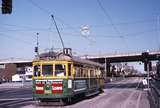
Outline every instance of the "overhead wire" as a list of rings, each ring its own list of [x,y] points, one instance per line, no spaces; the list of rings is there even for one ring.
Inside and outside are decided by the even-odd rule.
[[[5,27],[5,31],[7,27],[7,31],[36,31],[36,30],[42,30],[42,31],[46,31],[49,30],[49,28],[34,28],[34,27],[29,27],[29,26],[20,26],[20,25],[15,25],[15,24],[4,24],[4,23],[0,23],[0,25],[3,25],[3,27]],[[12,29],[12,26],[14,29]],[[1,27],[1,26],[0,26]],[[5,26],[6,26],[6,27]],[[9,28],[9,29],[8,29]],[[16,29],[15,28],[16,28]],[[2,30],[2,29],[1,29]]]
[[[3,32],[7,32],[5,31],[9,32],[7,31],[12,32],[17,32],[30,31],[47,31],[48,32],[52,30],[46,29],[1,29],[0,31]]]
[[[126,38],[130,38],[132,36],[137,37],[137,35],[138,35],[150,32],[157,32],[157,34],[160,30],[159,28],[155,29],[154,29],[142,31],[131,33],[127,34],[123,34],[124,37]],[[28,29],[30,30],[24,29],[25,30],[21,29],[23,30],[18,29],[20,30],[16,29],[12,30],[13,29],[5,29],[6,31],[0,31],[2,33],[7,33],[5,32],[7,31],[11,31],[9,32],[14,31],[12,32],[16,31],[14,32],[21,31],[19,32],[24,31],[38,31],[36,30],[42,31],[51,32],[52,34],[53,30],[51,30],[51,28],[52,24],[47,28],[49,29],[34,29],[32,30]],[[96,34],[92,34],[92,36],[98,38],[102,37],[103,39],[103,37],[106,38],[120,38],[119,35],[110,35],[106,34],[108,35]],[[78,33],[74,34],[70,33],[65,32],[67,33],[63,32],[63,34],[65,34],[68,38],[68,36],[77,37],[78,35],[78,37],[82,34],[76,34]],[[157,36],[157,40],[158,42],[158,38]],[[127,37],[128,36],[130,37]]]
[[[33,3],[31,4],[38,8],[45,13],[51,15],[51,13],[47,10],[43,8],[38,5],[37,6],[37,2],[36,4],[33,0],[27,0],[31,2],[29,3]],[[52,12],[52,14],[53,14],[53,13]]]
[[[14,37],[7,34],[1,33],[0,32],[0,37],[2,37],[10,39],[15,40],[22,43],[32,46],[33,46],[33,43],[30,42],[23,39],[17,38]]]
[[[152,29],[150,30],[142,31],[136,32],[129,34],[123,34],[123,36],[127,39],[128,38],[132,38],[141,37],[143,36],[139,36],[139,35],[151,32],[155,32],[159,29]],[[121,38],[117,35],[118,36],[114,35],[98,35],[98,38]],[[95,36],[97,35],[92,35]],[[159,30],[159,31],[160,31],[160,30]]]
[[[130,22],[126,22],[114,23],[115,26],[123,26],[137,24],[148,23],[152,23],[157,21],[153,19],[148,19],[146,20],[138,20]],[[91,25],[93,29],[94,28],[105,28],[107,26],[111,26],[109,25],[113,26],[110,24],[100,24],[102,25],[98,24],[96,25]]]
[[[56,19],[59,21],[64,25],[68,26],[73,32],[76,32],[76,33],[79,32],[75,28],[70,25],[71,24],[65,23],[62,19],[56,16],[55,16],[55,14],[53,14],[53,12],[51,13],[51,12],[49,12],[49,11],[41,7],[37,3],[33,2],[33,0],[27,0],[30,1],[30,3],[31,3],[45,13],[48,14],[49,16],[54,15],[56,20]],[[92,42],[93,41],[86,37],[83,37],[84,38],[87,39],[89,42]],[[82,36],[81,36],[82,37]]]
[[[120,35],[118,36],[123,40],[122,44],[123,42],[128,50],[129,50],[128,45],[127,45],[124,37],[118,29],[114,24],[112,18],[111,17],[103,6],[101,2],[99,1],[101,0],[97,0],[97,2],[100,8],[104,14],[109,20],[112,26],[115,31],[116,32]]]
[[[8,24],[0,22],[0,26],[1,25],[9,27],[14,27],[14,29],[7,29],[7,31],[38,31],[36,30],[41,31],[51,31],[51,29],[49,28],[38,28],[27,26],[18,25],[12,24]],[[157,22],[157,20],[152,19],[149,19],[145,20],[139,20],[131,22],[126,22],[114,23],[114,25],[128,25],[133,24],[131,25],[135,24],[148,23]],[[60,30],[66,29],[65,30],[67,29],[68,31],[70,29],[75,31],[75,33],[79,32],[76,30],[81,27],[76,26],[78,27],[73,27],[72,25],[72,27],[68,24],[64,22],[62,21],[64,20],[59,19],[59,22],[60,20],[63,24],[69,26],[67,28],[65,27],[59,27]],[[110,26],[112,24],[101,24],[103,25],[97,24],[99,25],[89,25],[93,28],[106,28],[106,26]],[[22,29],[19,29],[20,28]]]
[[[63,24],[69,27],[70,28],[72,28],[74,30],[72,26],[71,25],[66,23],[60,18],[56,16],[55,15],[52,11],[52,13],[47,10],[44,8],[40,7],[37,3],[33,2],[33,0],[27,0],[31,2],[29,3],[31,3],[36,7],[38,8],[45,13],[50,16],[53,15],[54,15],[55,19],[56,17],[57,19],[58,20]]]
[[[141,20],[130,22],[124,22],[118,23],[114,23],[112,18],[108,13],[106,9],[105,9],[100,1],[101,0],[97,0],[98,3],[101,9],[107,18],[108,18],[110,22],[111,23],[107,25],[111,25],[116,32],[118,34],[119,34],[119,39],[120,37],[121,38],[126,47],[129,49],[127,44],[125,40],[127,37],[125,36],[134,35],[132,34],[125,34],[121,35],[123,34],[118,30],[119,29],[115,26],[120,25],[125,25],[132,24],[145,23],[152,22],[156,20],[150,19],[145,20]],[[64,25],[68,27],[69,28],[66,28],[64,29],[69,29],[70,29],[76,33],[77,33],[77,28],[79,27],[74,27],[69,24],[65,23],[62,19],[56,16],[55,16],[57,20],[63,24]],[[44,8],[40,7],[37,3],[32,0],[27,0],[31,3],[36,7],[38,8],[46,14],[49,15],[53,14]],[[92,25],[92,27],[106,27],[104,26],[108,24],[106,24],[104,25]],[[139,35],[137,34],[144,33],[142,32],[138,32],[133,34],[137,35],[135,34]],[[90,41],[88,38],[89,37],[82,36],[85,38]],[[107,38],[113,38],[111,37],[113,36],[107,36]],[[60,30],[64,28],[65,27],[61,27],[59,28]],[[116,37],[113,37],[114,38],[118,38],[118,37],[114,36]],[[77,36],[80,36],[78,33]],[[68,35],[71,36],[73,35]],[[145,30],[144,32],[145,33]]]

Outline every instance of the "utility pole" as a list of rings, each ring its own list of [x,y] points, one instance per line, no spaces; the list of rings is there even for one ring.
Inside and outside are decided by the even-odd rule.
[[[37,43],[36,41],[35,53],[38,55],[36,55],[38,59],[39,57],[39,38],[38,37],[39,33],[35,34],[37,35],[36,39]]]
[[[148,91],[150,87],[149,84],[149,80],[150,74],[149,76],[150,71],[149,62],[147,64],[147,71],[148,75],[147,73],[148,86],[147,85],[148,89]]]
[[[148,91],[150,87],[149,84],[149,80],[150,74],[149,76],[150,72],[151,68],[150,70],[151,66],[150,68],[151,62],[150,60],[149,62],[149,51],[145,52],[143,52],[142,55],[142,59],[144,60],[142,60],[144,64],[144,70],[146,71],[147,75],[147,83],[148,81],[147,85],[147,89]]]

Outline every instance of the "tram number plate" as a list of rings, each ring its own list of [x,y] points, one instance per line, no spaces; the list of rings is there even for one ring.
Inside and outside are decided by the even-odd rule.
[[[53,92],[50,90],[45,90],[45,94],[51,94]]]

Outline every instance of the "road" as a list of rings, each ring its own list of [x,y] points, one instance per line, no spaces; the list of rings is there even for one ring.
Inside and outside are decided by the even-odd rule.
[[[142,89],[142,85],[141,82],[142,78],[125,78],[124,80],[107,83],[103,93],[99,94],[99,95],[82,100],[79,101],[71,105],[63,106],[61,107],[68,108],[112,108],[150,108],[147,96],[147,92]],[[58,108],[62,106],[40,106],[36,104],[37,103],[32,100],[32,92],[31,88],[9,88],[11,87],[6,88],[0,87],[0,108],[24,108],[51,108],[55,107]]]

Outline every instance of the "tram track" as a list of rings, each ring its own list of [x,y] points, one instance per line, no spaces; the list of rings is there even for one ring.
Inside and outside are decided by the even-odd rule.
[[[117,85],[114,89],[114,87],[111,89],[106,89],[105,92],[96,97],[95,97],[92,99],[87,100],[83,100],[82,102],[76,104],[73,108],[75,107],[75,106],[79,108],[83,102],[83,105],[85,105],[85,107],[91,108],[93,107],[93,103],[98,103],[94,105],[94,108],[107,108],[105,107],[114,108],[123,108],[123,104],[126,99],[127,101],[127,99],[130,94],[131,93],[136,90],[137,87],[138,88],[140,82],[141,82],[139,78],[138,79],[134,79],[134,82],[132,79],[131,81],[127,79],[119,82],[115,82],[113,83],[120,84],[133,83],[138,82],[136,86],[135,87],[135,88],[129,89],[128,88],[131,88],[127,86],[125,87],[126,89],[121,90],[123,89],[119,88],[121,89],[117,89]],[[138,98],[138,94],[137,93],[133,95],[133,97]],[[116,104],[113,104],[113,102],[116,102]],[[132,84],[131,86],[133,86]]]
[[[25,98],[27,99],[23,98],[16,98],[14,99],[10,99],[2,100],[1,98],[0,103],[0,108],[13,108],[13,106],[23,105],[25,103],[29,103],[34,101],[30,98]]]
[[[12,92],[7,92],[10,93],[6,95],[5,94],[6,98],[0,98],[0,108],[45,108],[43,107],[52,108],[83,108],[108,108],[106,107],[113,108],[149,108],[148,106],[148,102],[146,98],[147,97],[145,91],[139,89],[141,82],[142,78],[128,78],[117,82],[113,82],[113,87],[111,88],[105,88],[103,93],[87,98],[82,99],[73,103],[69,105],[63,105],[65,106],[59,105],[47,104],[43,106],[44,105],[37,105],[36,101],[32,100],[32,96],[30,94],[26,95],[22,95],[25,93],[30,93],[28,92],[24,92],[23,94],[23,89],[20,90],[22,91],[16,90],[14,91],[19,91],[19,93],[15,94],[13,93],[15,96],[16,97],[8,98],[7,96],[12,94]],[[4,97],[2,96],[0,96],[0,97]],[[106,85],[108,84],[107,82]],[[12,91],[11,88],[10,90]],[[21,97],[18,96],[23,96]],[[5,88],[4,90],[6,90]]]
[[[133,88],[137,88],[137,83],[139,88],[139,86],[141,81],[141,79],[139,78],[134,78],[136,79],[132,78],[131,79],[129,78],[125,78],[127,79],[123,79],[122,81],[117,82],[113,82],[107,83],[105,88],[109,89],[113,89],[116,88],[114,89],[121,88],[126,89]],[[134,80],[131,80],[132,79]]]
[[[135,87],[135,90],[133,89],[127,99],[126,99],[126,101],[123,102],[123,104],[121,108],[128,108],[128,106],[130,106],[130,108],[139,108],[139,102],[140,102],[141,92],[137,90],[138,89],[141,82],[141,79],[140,78],[136,79],[133,81],[133,84],[134,82],[137,82],[138,79],[138,83],[137,86]],[[135,106],[135,103],[134,104],[132,100],[135,100],[136,101],[136,106]],[[138,98],[138,99],[137,99]],[[136,100],[137,100],[137,101]]]

